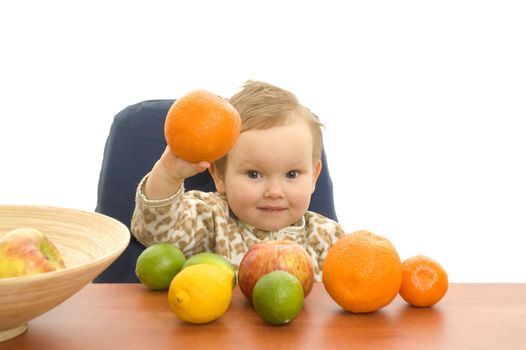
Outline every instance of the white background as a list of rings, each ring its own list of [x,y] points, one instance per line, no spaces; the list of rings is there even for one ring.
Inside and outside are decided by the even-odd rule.
[[[0,204],[39,204],[95,210],[96,189],[104,145],[113,116],[126,106],[147,99],[176,98],[198,87],[229,97],[248,79],[264,80],[291,90],[325,122],[325,145],[334,184],[338,217],[348,232],[364,228],[391,239],[403,259],[416,254],[427,254],[442,263],[453,282],[526,282],[526,256],[523,243],[526,232],[526,126],[526,8],[522,1],[315,1],[114,1],[17,1],[0,3],[0,155]]]

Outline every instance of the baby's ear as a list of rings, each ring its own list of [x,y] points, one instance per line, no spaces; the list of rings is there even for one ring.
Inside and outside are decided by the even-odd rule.
[[[219,170],[215,164],[216,163],[212,163],[209,169],[208,169],[211,175],[215,185],[217,191],[221,193],[225,193],[225,187],[223,174]]]
[[[318,178],[321,173],[322,168],[322,164],[321,160],[318,160],[314,162],[313,167],[313,175],[312,190],[311,194],[312,193],[315,191],[316,183]]]

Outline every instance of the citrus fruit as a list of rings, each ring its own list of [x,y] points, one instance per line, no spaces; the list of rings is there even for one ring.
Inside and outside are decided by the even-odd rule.
[[[227,311],[232,299],[232,287],[230,278],[221,268],[214,265],[204,264],[190,265],[175,276],[170,285],[168,295],[169,304],[176,316],[185,321],[190,323],[201,324],[213,321],[220,317]]]
[[[189,266],[200,264],[209,264],[214,265],[223,269],[226,274],[231,277],[232,283],[232,288],[236,287],[236,277],[235,268],[233,264],[228,260],[224,257],[211,252],[202,252],[194,255],[187,259],[184,265],[183,264],[183,269]]]
[[[426,256],[420,255],[405,260],[402,264],[402,284],[399,292],[401,297],[410,304],[419,307],[427,307],[435,304],[442,299],[448,289],[448,277],[446,272],[442,266],[436,261]]]
[[[336,303],[346,310],[355,313],[361,313],[372,312],[389,304],[396,296],[400,288],[402,277],[402,270],[400,258],[394,246],[385,238],[374,234],[368,231],[362,230],[341,237],[329,250],[322,268],[323,275],[322,279],[327,292]]]
[[[276,270],[262,276],[255,285],[252,292],[252,302],[256,312],[265,322],[275,325],[281,325],[289,323],[299,314],[303,307],[304,297],[303,287],[297,277],[288,272],[280,270]]]
[[[157,243],[146,248],[139,256],[136,262],[135,274],[143,284],[152,289],[158,290],[167,289],[169,286],[173,278],[181,269],[186,259],[180,249],[169,243]]]
[[[239,136],[241,125],[241,119],[238,112],[226,99],[205,90],[195,90],[176,100],[170,108],[167,114],[164,127],[165,138],[172,152],[178,157],[190,162],[206,161],[211,163],[227,154],[234,144]]]

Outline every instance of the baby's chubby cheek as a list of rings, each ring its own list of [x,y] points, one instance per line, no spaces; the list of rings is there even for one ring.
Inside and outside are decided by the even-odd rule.
[[[246,212],[251,209],[255,208],[255,204],[258,200],[252,196],[247,192],[244,194],[241,192],[231,193],[227,194],[227,198],[229,206],[236,216],[239,216],[239,213]]]

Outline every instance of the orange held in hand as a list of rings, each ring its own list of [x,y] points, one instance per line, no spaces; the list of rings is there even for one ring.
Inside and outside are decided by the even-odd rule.
[[[176,100],[168,111],[164,127],[166,141],[173,153],[180,158],[190,162],[206,161],[211,163],[227,154],[235,143],[240,132],[241,120],[238,111],[225,99],[212,93],[202,90],[196,90]]]
[[[346,310],[355,313],[361,313],[372,312],[389,304],[397,296],[402,280],[402,270],[400,258],[394,246],[385,238],[366,231],[358,231],[342,237],[330,248],[323,266],[323,283],[328,293],[336,303]]]
[[[446,293],[448,289],[448,277],[446,272],[440,264],[431,258],[421,255],[406,259],[402,264],[403,272],[403,278],[401,287],[399,292],[402,298],[411,305],[419,307],[427,307],[436,304]]]

